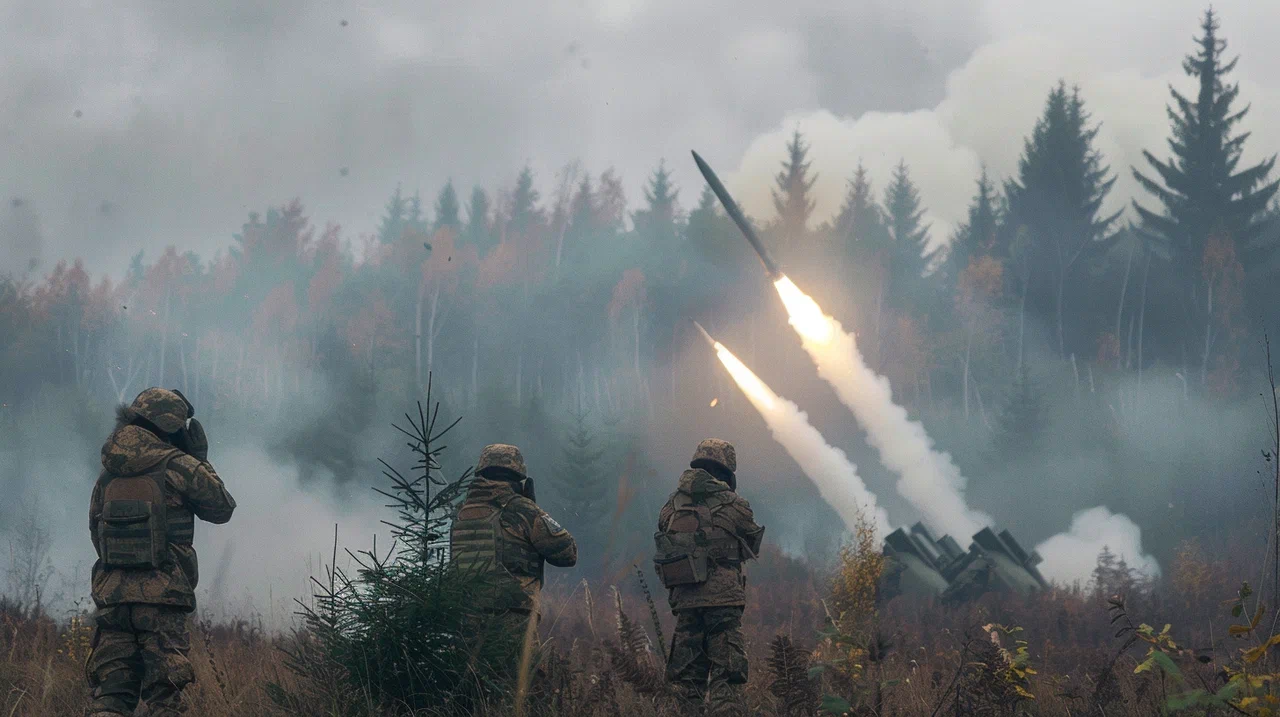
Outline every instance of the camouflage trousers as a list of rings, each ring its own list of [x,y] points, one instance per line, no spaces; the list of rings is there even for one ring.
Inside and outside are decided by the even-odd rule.
[[[188,657],[190,642],[186,612],[178,608],[140,604],[121,604],[98,610],[95,616],[95,629],[85,669],[93,699],[85,714],[112,713],[131,716],[141,700],[145,702],[151,717],[166,717],[186,713],[181,691],[195,679]]]
[[[744,607],[710,607],[689,609],[676,612],[677,619],[665,675],[677,692],[688,711],[697,711],[706,700],[709,715],[745,715],[742,686],[747,682],[748,664],[741,624]]]

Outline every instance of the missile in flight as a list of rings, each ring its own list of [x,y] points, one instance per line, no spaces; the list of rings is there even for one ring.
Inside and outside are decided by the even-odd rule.
[[[718,198],[728,215],[735,223],[759,256],[771,281],[776,281],[782,277],[782,271],[774,260],[741,211],[715,173],[695,150],[692,154],[695,162],[706,181]]]
[[[712,348],[715,348],[716,342],[700,323],[691,319],[691,323],[696,327],[701,335]]]

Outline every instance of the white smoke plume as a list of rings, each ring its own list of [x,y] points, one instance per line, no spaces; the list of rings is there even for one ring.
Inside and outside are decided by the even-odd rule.
[[[855,338],[784,276],[775,283],[790,316],[790,322],[801,336],[803,345],[817,366],[819,375],[834,388],[840,401],[851,410],[866,433],[868,442],[878,451],[885,466],[899,475],[897,491],[920,511],[930,527],[964,541],[992,521],[990,517],[969,507],[964,498],[965,480],[948,453],[936,449],[921,423],[910,420],[905,409],[894,402],[889,381],[869,368],[857,349]]]
[[[1150,577],[1159,576],[1160,568],[1156,560],[1142,550],[1140,527],[1123,514],[1115,514],[1103,505],[1075,513],[1068,531],[1051,537],[1035,548],[1044,559],[1039,568],[1048,580],[1067,585],[1078,583],[1084,585],[1090,580],[1098,555],[1104,547],[1126,562],[1128,566]]]
[[[855,530],[860,517],[868,519],[875,528],[877,539],[883,539],[890,531],[887,514],[859,476],[856,466],[842,450],[829,444],[795,403],[778,396],[721,343],[715,342],[715,348],[719,359],[765,421],[774,437],[814,483],[823,499],[831,505],[851,532]]]

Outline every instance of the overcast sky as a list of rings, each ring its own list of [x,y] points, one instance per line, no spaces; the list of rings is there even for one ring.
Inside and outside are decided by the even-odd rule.
[[[622,174],[633,201],[647,173],[664,156],[675,171],[685,206],[695,201],[700,182],[687,153],[695,147],[717,167],[752,212],[767,217],[768,185],[787,133],[797,126],[809,133],[820,178],[818,215],[833,212],[852,166],[862,157],[880,187],[899,158],[911,163],[940,238],[959,217],[981,162],[1007,174],[1051,84],[1060,76],[1080,85],[1103,130],[1099,140],[1113,167],[1124,169],[1144,146],[1163,149],[1165,86],[1175,80],[1204,6],[1200,0],[858,0],[842,2],[483,2],[243,0],[0,1],[0,198],[0,270],[17,267],[16,235],[38,230],[44,238],[44,269],[60,256],[84,255],[96,269],[117,273],[138,248],[154,253],[171,243],[208,254],[228,244],[249,211],[301,197],[316,222],[339,221],[349,236],[370,231],[396,182],[432,196],[449,177],[461,186],[508,187],[524,163],[531,162],[547,196],[557,167],[578,158],[595,174],[612,165]],[[1254,154],[1280,149],[1280,87],[1273,29],[1280,26],[1280,3],[1218,0],[1226,37],[1243,57],[1237,75],[1253,105]],[[1132,189],[1124,171],[1116,195]]]

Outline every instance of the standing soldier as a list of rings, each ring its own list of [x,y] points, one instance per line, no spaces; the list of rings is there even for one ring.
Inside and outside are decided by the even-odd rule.
[[[536,630],[545,562],[557,567],[573,567],[578,559],[575,539],[536,503],[533,485],[520,450],[513,445],[493,444],[482,449],[473,481],[452,525],[450,537],[451,559],[462,569],[476,571],[491,580],[492,591],[485,596],[481,609],[501,619],[511,619],[513,629]]]
[[[85,713],[95,717],[133,714],[141,699],[152,716],[168,717],[186,712],[181,690],[195,679],[188,656],[190,643],[186,617],[195,609],[194,591],[198,576],[196,553],[192,545],[195,518],[219,524],[229,521],[236,504],[207,460],[208,441],[190,403],[177,391],[148,387],[128,406],[121,405],[117,412],[117,426],[100,451],[103,469],[92,491],[89,520],[92,541],[98,556],[92,572],[92,595],[97,608],[94,633],[86,668],[93,701]]]
[[[669,603],[677,620],[665,672],[687,712],[698,713],[704,701],[710,701],[710,715],[745,715],[742,692],[749,671],[741,623],[746,601],[745,561],[758,556],[764,529],[755,523],[750,504],[736,493],[736,449],[725,440],[706,439],[697,446],[689,468],[680,477],[678,487],[660,511],[656,541],[655,568],[664,586],[669,588]]]

